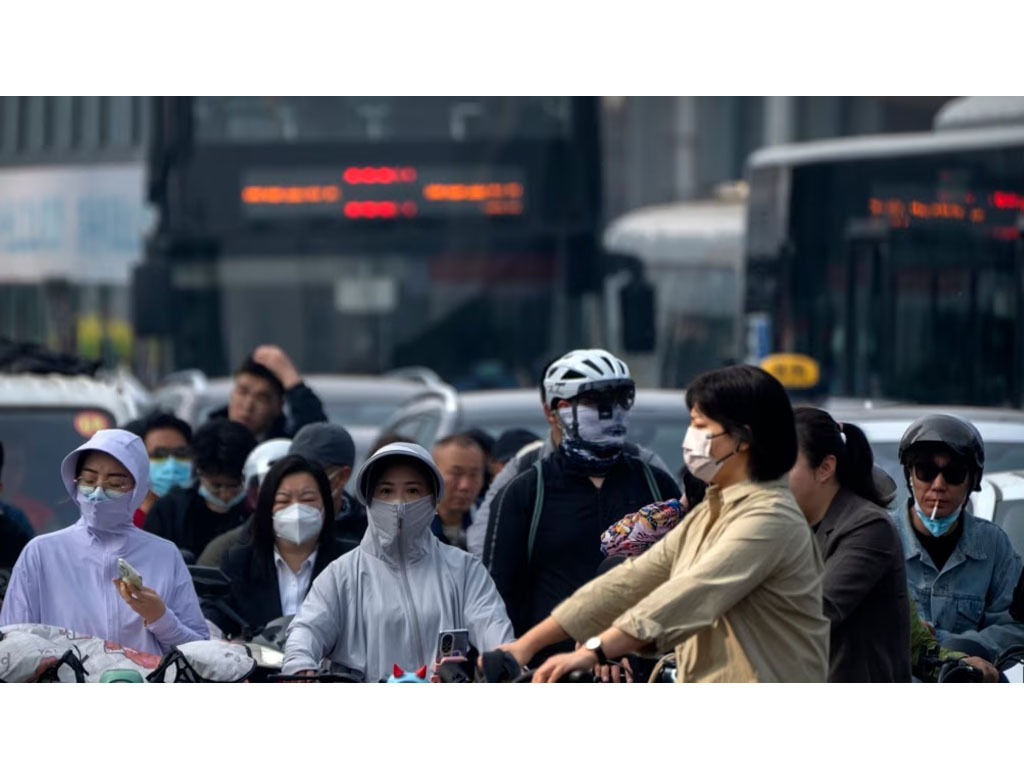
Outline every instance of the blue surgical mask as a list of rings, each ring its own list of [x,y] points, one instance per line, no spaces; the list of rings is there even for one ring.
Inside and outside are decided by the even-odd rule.
[[[173,487],[185,487],[189,485],[192,475],[192,462],[179,460],[174,458],[150,460],[150,488],[158,497],[164,497]]]
[[[957,509],[954,513],[944,518],[938,518],[932,519],[930,514],[923,511],[914,497],[914,510],[920,520],[933,537],[940,537],[949,531],[953,526],[961,514],[961,510]]]
[[[241,502],[246,498],[247,493],[244,487],[239,492],[236,496],[225,502],[219,497],[214,494],[201,482],[199,484],[199,495],[216,507],[220,509],[227,510]]]
[[[125,495],[126,491],[105,490],[100,486],[90,486],[79,483],[78,490],[82,495],[82,497],[91,502],[97,502],[117,499]]]

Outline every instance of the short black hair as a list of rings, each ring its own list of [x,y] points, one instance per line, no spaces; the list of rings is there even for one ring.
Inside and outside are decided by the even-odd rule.
[[[192,444],[194,455],[194,465],[197,471],[213,475],[221,474],[233,477],[242,477],[244,462],[248,455],[257,445],[256,439],[246,427],[240,424],[222,418],[209,421],[196,430]]]
[[[268,368],[262,364],[255,361],[250,354],[241,364],[235,373],[235,376],[244,373],[259,377],[271,383],[279,397],[284,397],[284,387],[280,379]]]
[[[179,432],[185,439],[187,443],[191,443],[193,435],[192,430],[188,423],[169,412],[155,412],[142,420],[141,428],[141,432],[136,432],[144,441],[147,435],[152,431],[156,429],[171,429]]]
[[[763,369],[749,365],[737,365],[709,371],[697,377],[686,390],[686,404],[689,409],[696,407],[709,418],[719,423],[732,435],[749,444],[749,473],[752,480],[763,482],[777,479],[792,469],[797,457],[797,437],[792,405],[782,384]]]
[[[272,570],[275,535],[273,525],[273,511],[275,495],[283,480],[292,474],[305,473],[311,474],[317,484],[324,506],[324,518],[318,542],[322,547],[334,539],[334,520],[335,514],[329,481],[324,471],[318,463],[296,454],[289,454],[273,463],[260,487],[252,520],[252,538],[256,555],[253,560],[254,572]]]
[[[393,431],[389,431],[380,435],[368,452],[367,456],[373,456],[379,450],[387,445],[399,442],[415,443],[415,440]]]

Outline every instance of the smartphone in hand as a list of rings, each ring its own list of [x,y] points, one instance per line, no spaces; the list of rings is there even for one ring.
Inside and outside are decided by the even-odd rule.
[[[118,557],[117,564],[120,579],[129,585],[138,589],[143,586],[143,581],[141,576],[135,568],[124,559]]]
[[[439,635],[435,659],[435,665],[447,658],[467,658],[470,648],[469,633],[467,629],[442,630]]]

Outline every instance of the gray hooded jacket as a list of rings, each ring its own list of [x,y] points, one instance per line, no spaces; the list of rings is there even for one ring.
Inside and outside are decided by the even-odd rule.
[[[481,561],[457,548],[440,543],[429,529],[443,491],[443,481],[429,454],[421,447],[404,442],[383,447],[361,467],[356,479],[357,497],[368,507],[368,527],[359,547],[338,558],[316,578],[288,630],[283,671],[287,674],[318,668],[325,657],[373,682],[387,678],[396,664],[407,670],[433,663],[438,635],[443,630],[468,629],[471,644],[483,652],[515,638],[503,601]],[[370,467],[381,458],[396,455],[412,456],[426,464],[435,481],[434,501],[431,505],[370,503],[373,489],[368,488]]]

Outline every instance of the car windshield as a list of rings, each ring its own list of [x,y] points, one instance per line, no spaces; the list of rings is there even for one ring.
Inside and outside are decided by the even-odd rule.
[[[83,443],[98,430],[115,426],[113,416],[102,409],[82,408],[13,408],[0,410],[0,431],[4,446],[4,462],[1,478],[3,485],[0,499],[24,512],[37,533],[52,532],[75,522],[79,516],[78,508],[68,497],[60,476],[60,463],[67,454]]]
[[[1007,442],[985,441],[985,470],[986,474],[1020,469],[1024,468],[1024,442]],[[898,492],[895,506],[905,502],[909,495],[907,491],[902,469],[898,460],[898,442],[879,442],[871,444],[876,464],[883,468],[896,482]]]

